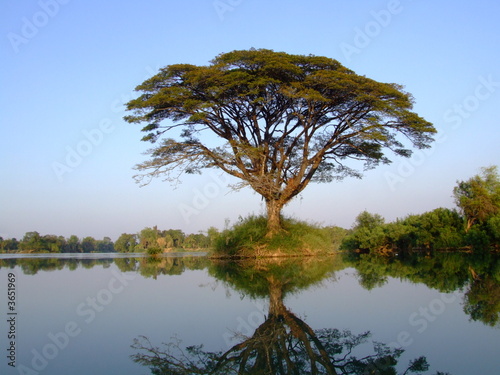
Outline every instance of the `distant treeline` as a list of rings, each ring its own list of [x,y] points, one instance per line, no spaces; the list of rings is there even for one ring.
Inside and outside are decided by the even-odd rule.
[[[0,236],[0,251],[5,252],[14,252],[37,253],[43,252],[54,253],[95,253],[124,252],[143,252],[156,253],[163,252],[175,249],[188,249],[192,250],[207,249],[210,245],[213,238],[219,231],[215,228],[209,228],[208,234],[199,233],[186,235],[181,229],[158,230],[156,226],[152,228],[146,227],[137,234],[131,234],[123,233],[114,243],[109,237],[105,237],[101,240],[97,240],[92,237],[88,236],[81,239],[74,235],[67,238],[62,236],[50,235],[41,235],[37,232],[27,232],[19,242],[16,238],[8,239],[4,239]]]
[[[109,237],[105,237],[101,240],[97,240],[92,237],[86,237],[80,240],[75,234],[67,238],[62,236],[50,235],[41,235],[35,231],[25,233],[23,238],[19,241],[15,238],[9,239],[4,239],[0,236],[0,250],[7,252],[16,252],[37,253],[41,252],[58,253],[79,253],[102,252],[115,252],[113,242]]]

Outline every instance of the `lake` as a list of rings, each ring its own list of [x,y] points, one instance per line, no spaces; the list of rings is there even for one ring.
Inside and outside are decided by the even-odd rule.
[[[291,258],[245,261],[210,260],[202,253],[178,253],[151,259],[138,254],[118,254],[0,255],[1,347],[0,374],[151,374],[151,367],[159,374],[178,373],[237,373],[243,369],[249,373],[267,373],[262,369],[271,369],[275,373],[307,373],[316,369],[320,373],[367,373],[395,367],[400,374],[417,358],[425,356],[429,366],[428,375],[439,371],[454,374],[498,374],[500,369],[500,333],[499,329],[500,287],[500,263],[497,256],[474,257],[457,254],[422,255],[416,258],[400,259],[369,256],[346,258],[341,255],[319,258]]]

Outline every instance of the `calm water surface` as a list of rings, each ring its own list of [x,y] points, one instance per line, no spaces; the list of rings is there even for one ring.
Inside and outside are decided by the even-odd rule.
[[[343,344],[345,349],[369,331],[361,344],[355,347],[350,355],[363,358],[374,354],[373,342],[382,342],[390,348],[400,347],[406,351],[397,359],[396,369],[402,374],[412,359],[425,356],[430,366],[429,375],[441,370],[453,374],[500,374],[500,332],[498,328],[498,313],[500,295],[498,259],[489,258],[475,264],[450,255],[435,259],[423,258],[416,263],[373,259],[344,262],[337,258],[255,261],[250,263],[214,262],[199,254],[173,255],[154,260],[142,257],[103,255],[23,256],[17,259],[0,254],[1,374],[151,374],[149,355],[160,355],[164,362],[161,366],[195,366],[206,369],[218,362],[237,369],[244,360],[249,367],[257,368],[267,353],[277,362],[294,361],[306,371],[310,363],[320,364],[329,358],[331,364],[346,364],[348,360],[336,362],[347,353],[336,353]],[[15,279],[15,305],[9,316],[8,301],[9,277]],[[9,366],[9,347],[12,340],[15,347],[15,367]],[[171,345],[168,356],[162,342]],[[203,348],[184,349],[199,345]]]

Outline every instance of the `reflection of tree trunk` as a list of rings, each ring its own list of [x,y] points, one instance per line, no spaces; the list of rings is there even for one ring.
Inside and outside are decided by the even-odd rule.
[[[477,273],[475,271],[471,266],[469,266],[469,270],[474,280],[480,279],[479,278],[479,277]]]
[[[279,317],[283,318],[283,316],[287,311],[284,305],[283,300],[283,296],[282,285],[272,277],[268,279],[269,283],[269,297],[270,301],[269,308],[269,317]]]
[[[305,357],[310,367],[310,373],[314,374],[321,373],[336,375],[336,370],[325,348],[311,327],[287,309],[283,302],[283,284],[270,276],[269,280],[269,313],[266,321],[257,328],[252,336],[243,342],[234,346],[221,356],[215,368],[214,373],[225,366],[230,362],[238,363],[239,373],[253,373],[274,374],[278,373],[301,374],[303,364],[297,363],[297,357]]]

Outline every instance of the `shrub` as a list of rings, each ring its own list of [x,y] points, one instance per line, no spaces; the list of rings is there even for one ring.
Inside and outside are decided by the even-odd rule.
[[[241,220],[231,228],[223,231],[214,241],[214,254],[219,255],[240,256],[249,257],[287,255],[310,255],[330,252],[334,249],[330,233],[324,229],[314,225],[288,218],[282,218],[282,222],[284,230],[270,238],[266,238],[267,228],[267,221],[266,217],[253,215]]]
[[[148,255],[157,255],[163,252],[162,251],[159,247],[149,247],[146,252],[147,252]]]
[[[482,253],[487,251],[490,247],[490,240],[488,235],[486,231],[478,227],[472,227],[467,233],[466,237],[466,241],[468,245],[472,246],[473,252],[478,253]]]

